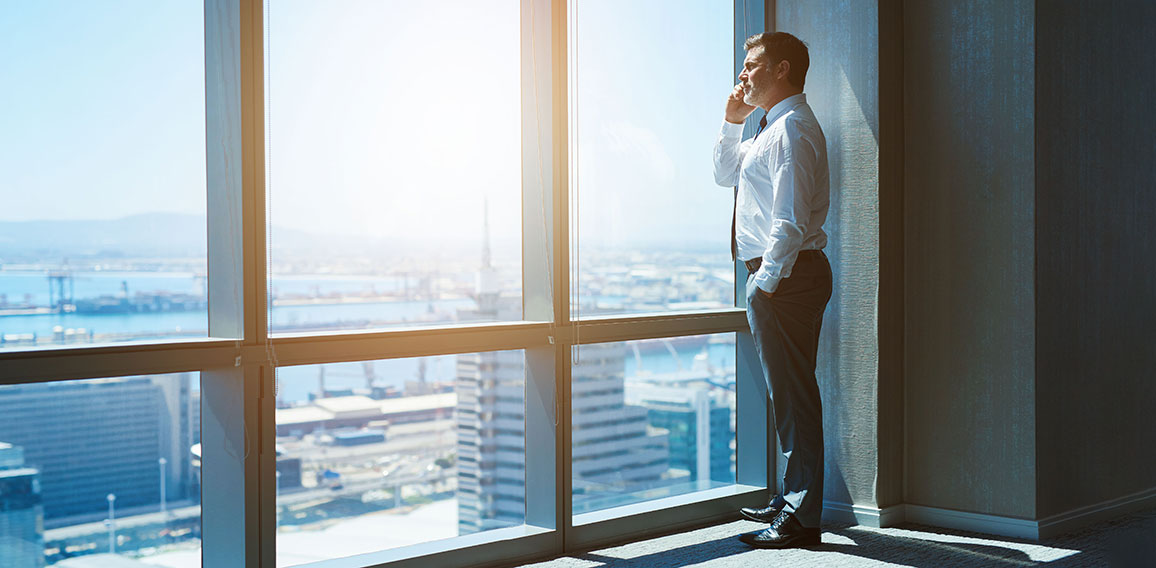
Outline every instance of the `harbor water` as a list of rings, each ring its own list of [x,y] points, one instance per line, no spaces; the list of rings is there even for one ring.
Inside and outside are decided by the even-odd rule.
[[[407,323],[451,322],[458,310],[475,308],[474,301],[467,298],[427,301],[299,302],[272,306],[269,323],[274,332],[317,329],[355,329],[367,327],[368,322],[392,322],[394,326]],[[59,329],[83,329],[88,333],[138,339],[170,339],[176,337],[204,337],[208,334],[206,310],[94,314],[57,312],[32,315],[0,315],[0,336],[29,334],[50,338]],[[449,382],[455,377],[455,356],[425,357],[424,369],[417,358],[368,362],[325,364],[325,386],[330,390],[365,388],[369,374],[376,386],[404,388],[406,381]],[[72,274],[73,298],[79,299],[139,293],[204,294],[204,281],[192,273],[170,272],[89,272]],[[624,372],[628,378],[638,373],[668,373],[707,364],[716,369],[733,369],[735,358],[734,342],[709,342],[703,341],[676,342],[662,348],[628,352]],[[401,290],[411,284],[392,277],[347,277],[320,276],[274,279],[275,294],[321,298],[344,295],[356,296]],[[45,272],[0,271],[0,296],[8,306],[21,305],[50,306],[51,293]],[[319,366],[281,367],[278,373],[279,398],[285,402],[303,401],[320,388]]]

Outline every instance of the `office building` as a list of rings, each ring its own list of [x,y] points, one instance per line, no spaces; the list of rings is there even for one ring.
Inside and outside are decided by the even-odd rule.
[[[40,489],[40,475],[38,469],[24,466],[22,448],[0,441],[0,568],[38,568],[44,565],[43,511]]]
[[[161,458],[166,458],[166,488],[170,500],[185,498],[191,486],[191,462],[188,450],[193,440],[192,417],[200,412],[190,404],[192,374],[172,375],[15,385],[0,388],[0,439],[23,446],[25,463],[40,470],[44,517],[49,527],[104,519],[108,506],[107,496],[114,493],[118,509],[159,504]]]
[[[709,487],[711,481],[720,484],[735,482],[733,442],[734,438],[732,407],[733,392],[719,388],[689,388],[633,383],[626,393],[626,403],[647,409],[649,426],[669,431],[670,468],[684,476],[687,482],[702,482]]]

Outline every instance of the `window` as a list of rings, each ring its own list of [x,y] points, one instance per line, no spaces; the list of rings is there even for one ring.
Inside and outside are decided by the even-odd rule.
[[[515,561],[663,530],[672,519],[701,519],[767,498],[766,409],[726,249],[731,193],[710,183],[710,149],[743,34],[732,4],[535,0],[413,2],[272,0],[209,0],[156,3],[115,0],[95,8],[36,1],[0,6],[0,81],[0,150],[0,179],[7,202],[0,213],[0,482],[0,542],[15,543],[33,566],[110,550],[160,566],[459,566]],[[617,98],[632,67],[653,62],[672,29],[682,35],[648,88],[668,96]],[[676,60],[703,70],[688,87],[669,66]],[[49,453],[88,456],[61,474]],[[742,12],[761,21],[762,3],[749,2]]]
[[[197,1],[146,3],[121,0],[98,3],[7,1],[0,12],[0,159],[4,203],[0,208],[0,350],[207,336],[205,107],[203,6]]]
[[[525,487],[524,354],[519,350],[278,368],[276,425],[278,541],[277,566],[292,566],[521,525],[525,522]]]
[[[290,332],[406,326],[469,321],[521,320],[521,166],[518,1],[346,2],[339,7],[308,0],[271,1],[268,12],[267,163],[272,243],[271,332]]]
[[[733,333],[579,345],[572,379],[573,437],[573,509],[575,515],[734,484],[735,344]]]
[[[572,4],[572,194],[575,204],[574,272],[577,276],[576,315],[583,318],[609,314],[719,309],[734,305],[734,268],[728,257],[732,194],[714,183],[709,156],[720,125],[725,86],[733,83],[734,19],[731,5],[707,2],[685,3],[675,8],[660,0],[583,0]]]

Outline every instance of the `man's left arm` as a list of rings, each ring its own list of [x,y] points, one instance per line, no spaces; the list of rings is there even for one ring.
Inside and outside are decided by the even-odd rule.
[[[774,147],[774,153],[768,161],[773,190],[772,219],[767,248],[763,255],[761,268],[755,273],[754,282],[762,293],[769,296],[775,292],[780,282],[792,269],[801,248],[811,214],[811,199],[814,192],[814,173],[817,161],[816,148],[802,134],[791,120],[787,122]]]

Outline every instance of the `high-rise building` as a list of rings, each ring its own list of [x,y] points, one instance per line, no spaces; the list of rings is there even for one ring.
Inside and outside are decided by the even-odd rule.
[[[456,411],[458,499],[458,521],[461,534],[465,534],[524,523],[525,503],[524,354],[518,351],[502,351],[457,356],[456,389],[458,399]]]
[[[627,394],[627,403],[647,408],[649,425],[667,430],[670,436],[670,466],[672,471],[685,476],[687,482],[715,482],[719,484],[732,484],[735,479],[732,442],[734,438],[732,412],[732,392],[719,388],[695,388],[653,385],[639,382],[632,384]]]
[[[669,467],[669,432],[649,426],[647,409],[629,404],[625,398],[625,363],[627,348],[625,342],[581,345],[572,370],[572,424],[573,511],[577,514],[638,501],[636,493],[662,484]]]
[[[188,450],[199,441],[199,390],[193,391],[193,379],[188,375],[160,375],[148,377],[160,392],[158,418],[161,437],[159,457],[165,458],[164,466],[156,465],[165,472],[165,490],[167,494],[167,500],[184,499],[188,496],[193,488],[191,455]]]
[[[40,491],[39,470],[24,466],[22,448],[0,441],[0,568],[41,568],[44,564],[43,511]]]
[[[191,485],[191,463],[189,451],[193,438],[193,416],[198,412],[191,402],[191,374],[69,381],[0,387],[0,439],[23,446],[26,463],[39,470],[45,522],[51,527],[103,519],[108,507],[107,494],[115,494],[117,509],[159,504],[161,457],[166,458],[166,486],[170,499],[184,499]]]

